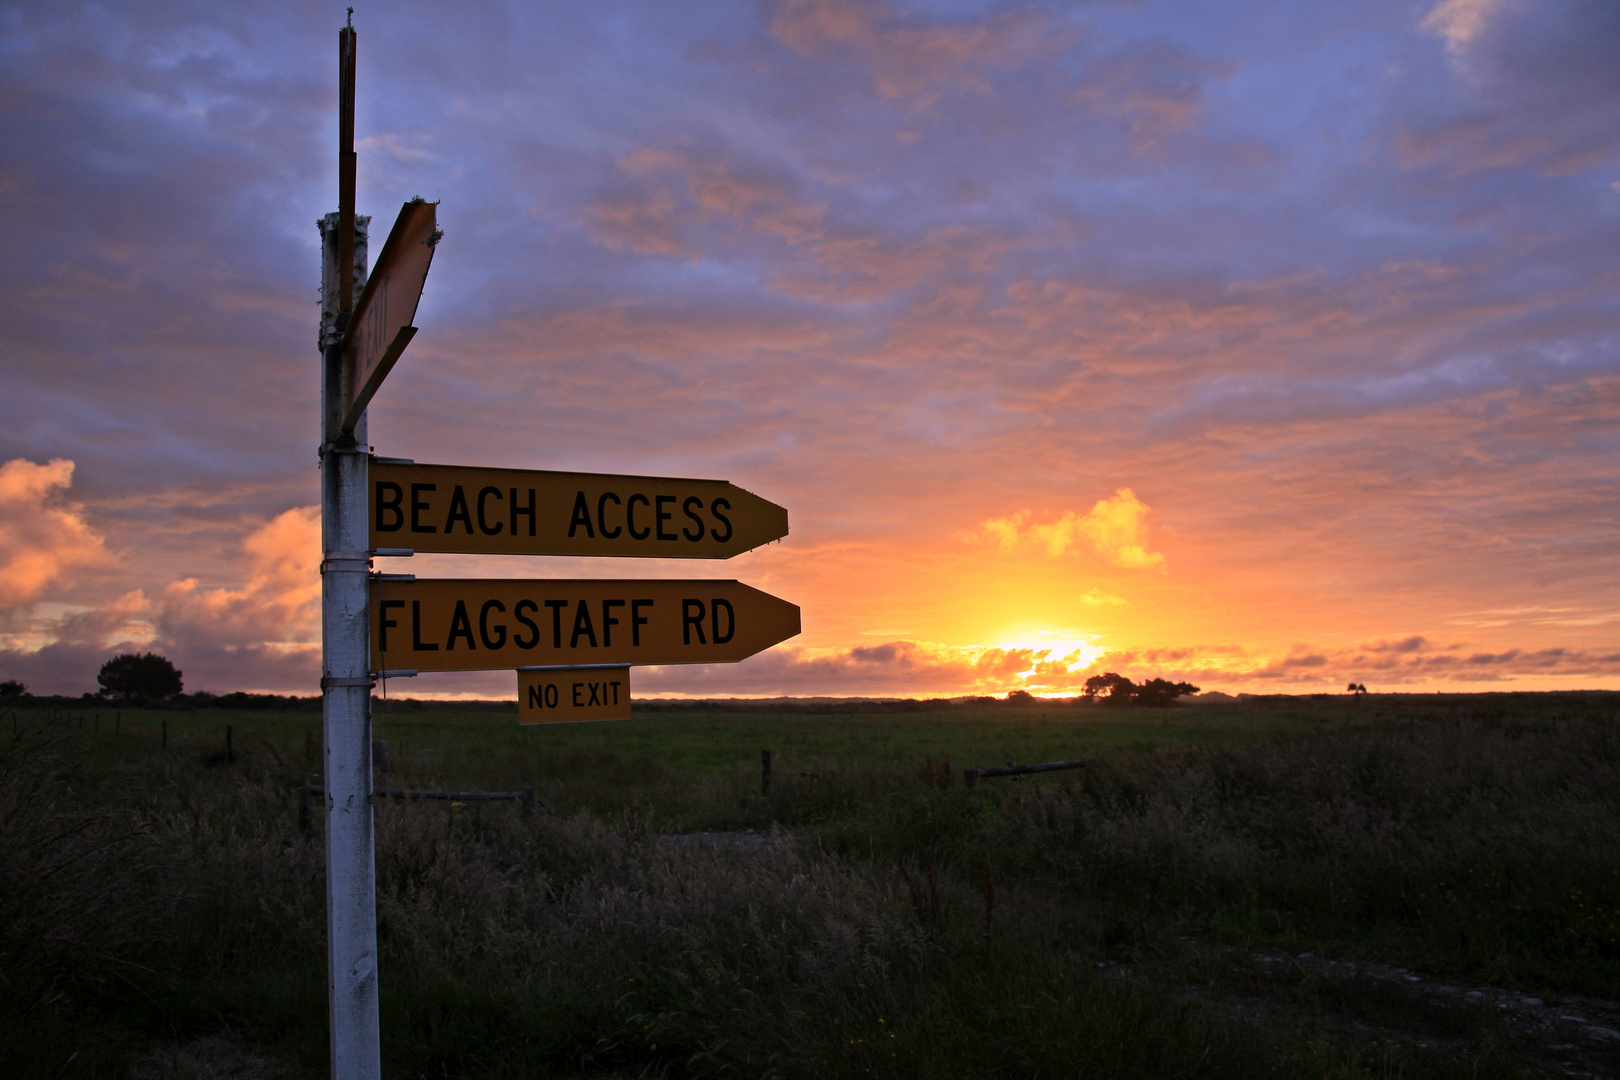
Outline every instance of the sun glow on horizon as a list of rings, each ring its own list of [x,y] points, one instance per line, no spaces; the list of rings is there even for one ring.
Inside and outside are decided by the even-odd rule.
[[[1041,676],[1066,676],[1086,670],[1112,650],[1094,643],[1092,635],[1075,634],[1071,631],[1035,631],[1033,640],[1022,634],[1011,640],[1005,640],[992,647],[1011,653],[1028,653],[1031,658],[1030,667],[1015,673],[1017,678],[1029,682],[1033,677],[1035,686],[1042,686]]]

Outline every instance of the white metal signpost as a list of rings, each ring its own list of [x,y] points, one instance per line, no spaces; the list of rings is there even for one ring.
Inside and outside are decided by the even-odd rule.
[[[354,395],[343,349],[365,260],[364,241],[355,215],[354,92],[356,34],[348,25],[340,31],[339,212],[323,220],[323,312],[320,343],[323,351],[322,468],[322,539],[323,719],[326,813],[326,881],[331,1075],[342,1080],[376,1080],[380,1075],[375,898],[374,824],[371,800],[370,690],[367,606],[369,559],[366,520],[367,433],[363,414],[346,424]]]
[[[630,665],[735,662],[800,633],[799,607],[734,580],[417,580],[411,575],[370,573],[370,557],[424,552],[724,559],[787,535],[787,510],[723,481],[432,465],[370,456],[365,408],[415,334],[414,318],[438,237],[435,204],[416,199],[404,206],[369,276],[365,274],[368,219],[355,216],[354,105],[356,34],[348,24],[340,30],[339,211],[322,219],[322,602],[328,961],[331,1073],[335,1080],[380,1080],[380,1060],[370,697],[375,678],[430,671],[515,670],[518,678],[520,724],[630,718]]]

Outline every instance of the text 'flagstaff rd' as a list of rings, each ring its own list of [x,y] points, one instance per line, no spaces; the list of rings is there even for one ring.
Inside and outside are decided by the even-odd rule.
[[[540,664],[625,664],[648,665],[737,662],[800,633],[799,607],[734,580],[550,580],[418,579],[382,574],[372,584],[372,670],[460,671],[512,669]]]

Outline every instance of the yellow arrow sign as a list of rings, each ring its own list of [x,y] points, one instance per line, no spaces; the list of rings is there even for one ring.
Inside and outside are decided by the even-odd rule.
[[[370,468],[371,542],[373,549],[408,549],[421,552],[683,558],[727,558],[788,535],[787,510],[725,481],[418,464],[397,459],[374,458]]]
[[[648,665],[737,662],[800,633],[799,607],[734,580],[565,580],[415,579],[402,575],[378,575],[371,590],[372,667],[374,671],[447,671],[512,669],[534,665],[625,664]]]
[[[630,670],[629,665],[597,665],[593,666],[519,668],[517,672],[521,725],[631,719]]]
[[[439,234],[436,227],[436,204],[418,200],[405,204],[368,278],[345,337],[345,362],[349,396],[342,429],[351,432],[374,394],[417,330],[412,325]]]

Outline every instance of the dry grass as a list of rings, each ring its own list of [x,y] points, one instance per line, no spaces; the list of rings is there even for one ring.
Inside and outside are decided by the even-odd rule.
[[[446,1076],[1511,1076],[1514,1049],[1478,1010],[1447,1007],[1422,1021],[1446,1031],[1445,1053],[1360,1044],[1312,1015],[1397,1019],[1412,1008],[1384,984],[1239,978],[1221,958],[1232,945],[1302,947],[1548,990],[1616,995],[1615,913],[1620,902],[1620,729],[1604,705],[1555,712],[1541,705],[1495,715],[1468,709],[1365,716],[1300,738],[1240,747],[1106,752],[1089,771],[966,791],[920,776],[919,762],[780,757],[772,795],[759,794],[757,772],[717,771],[682,779],[651,769],[632,806],[611,815],[583,809],[522,819],[511,806],[386,805],[378,809],[378,898],[386,1057],[392,1074]],[[19,739],[0,755],[0,964],[7,985],[0,1031],[26,1075],[215,1075],[199,1040],[224,1030],[265,1068],[325,1069],[321,843],[296,828],[301,762],[251,748],[229,769],[139,751],[86,771],[71,746]],[[748,846],[677,841],[670,823],[689,828],[762,828],[763,839]],[[1223,1004],[1259,994],[1286,1006],[1289,1023],[1255,1022],[1262,1013]],[[546,801],[568,806],[570,791],[553,780]]]

